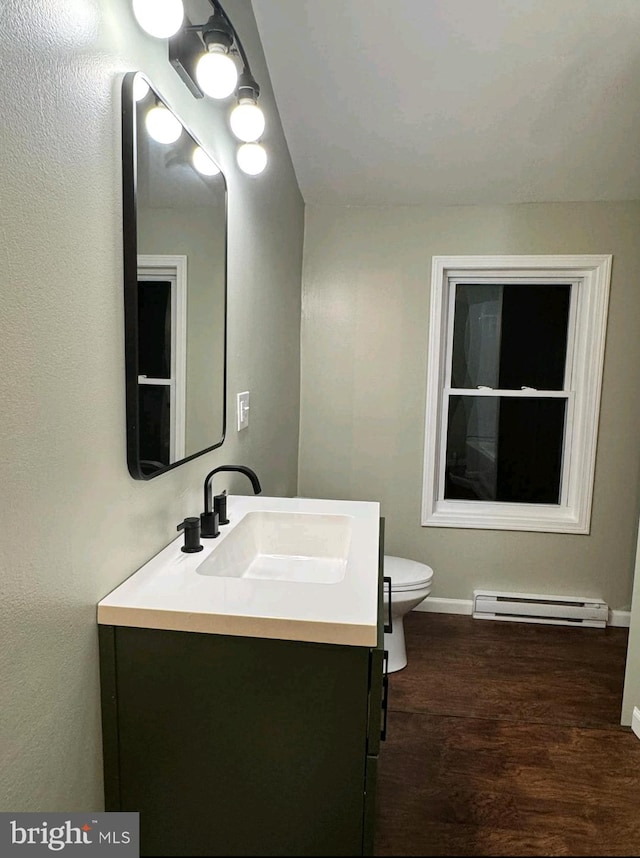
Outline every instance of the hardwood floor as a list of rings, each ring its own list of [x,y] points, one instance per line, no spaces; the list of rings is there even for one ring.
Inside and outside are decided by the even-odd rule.
[[[640,855],[640,740],[619,724],[627,638],[627,629],[597,630],[477,620],[465,616],[412,612],[405,620],[409,665],[391,676],[388,736],[379,761],[376,854],[399,856],[596,856]]]

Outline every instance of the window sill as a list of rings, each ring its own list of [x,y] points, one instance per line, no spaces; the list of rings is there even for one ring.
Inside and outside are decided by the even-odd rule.
[[[479,501],[440,501],[435,503],[433,509],[423,511],[421,526],[540,532],[581,534],[588,534],[590,530],[587,514],[580,516],[575,510],[555,505],[531,504],[513,504]]]

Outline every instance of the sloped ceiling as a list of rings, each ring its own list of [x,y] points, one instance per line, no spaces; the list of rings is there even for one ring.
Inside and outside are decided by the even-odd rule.
[[[514,203],[518,202],[640,199],[640,0],[253,0],[253,6],[289,147],[303,196],[308,203],[368,205]]]

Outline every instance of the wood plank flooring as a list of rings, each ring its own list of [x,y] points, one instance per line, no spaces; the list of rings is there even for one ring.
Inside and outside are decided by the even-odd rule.
[[[627,638],[627,629],[596,630],[477,620],[465,616],[412,612],[405,620],[409,665],[391,676],[388,736],[379,759],[376,854],[382,856],[596,856],[640,855],[640,740],[619,724]]]

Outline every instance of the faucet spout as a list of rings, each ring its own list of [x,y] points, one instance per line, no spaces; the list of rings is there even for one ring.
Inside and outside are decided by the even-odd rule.
[[[239,465],[223,465],[212,470],[206,477],[204,483],[204,514],[211,514],[213,505],[212,494],[212,479],[215,474],[221,472],[238,472],[243,474],[248,477],[251,482],[254,494],[260,494],[262,490],[260,482],[255,472],[250,467]]]

